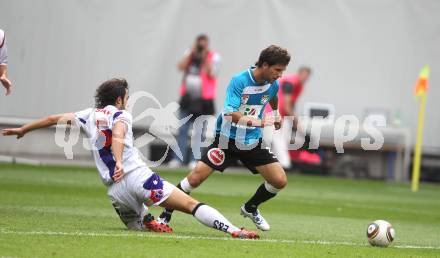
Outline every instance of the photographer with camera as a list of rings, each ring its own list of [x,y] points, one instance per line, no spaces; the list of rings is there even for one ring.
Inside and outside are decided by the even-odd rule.
[[[189,161],[189,167],[195,165],[193,154],[188,157],[188,132],[194,121],[199,115],[213,115],[215,112],[215,106],[214,101],[216,94],[217,81],[220,65],[220,55],[216,52],[209,49],[209,40],[206,34],[202,34],[197,37],[193,46],[185,52],[184,56],[178,65],[179,70],[183,72],[182,83],[180,89],[180,117],[183,118],[191,114],[193,115],[190,121],[182,125],[179,129],[177,142],[183,155],[182,162],[173,151],[172,156],[172,160],[168,163],[169,167],[180,167],[184,161]],[[195,128],[195,130],[202,130],[202,128]]]

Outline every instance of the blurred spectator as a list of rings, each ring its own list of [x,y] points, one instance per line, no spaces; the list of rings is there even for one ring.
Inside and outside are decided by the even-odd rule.
[[[0,81],[3,86],[6,90],[6,94],[4,95],[9,95],[11,92],[12,83],[10,81],[7,77],[7,50],[6,37],[4,31],[0,29]]]
[[[300,67],[297,74],[286,75],[279,79],[279,84],[280,86],[278,94],[279,112],[282,117],[288,116],[292,116],[295,118],[292,120],[284,120],[284,124],[283,127],[291,127],[295,132],[298,131],[298,118],[294,111],[297,101],[303,90],[305,85],[311,74],[311,69],[308,67]],[[273,135],[273,139],[272,150],[276,155],[279,161],[284,168],[287,169],[291,168],[291,162],[288,147],[292,135],[283,133],[284,130],[276,130]],[[270,111],[270,108],[268,104],[265,111]],[[308,139],[306,139],[306,144],[308,145]],[[294,123],[290,125],[289,121]]]
[[[220,55],[216,52],[209,49],[209,40],[207,35],[202,34],[197,37],[193,47],[187,50],[178,65],[179,70],[183,72],[182,84],[180,88],[180,114],[181,118],[193,114],[192,119],[180,127],[177,141],[184,158],[182,162],[173,151],[172,155],[172,159],[168,165],[171,167],[177,167],[181,166],[183,161],[190,160],[190,167],[195,165],[193,154],[188,157],[188,132],[194,121],[199,115],[213,115],[215,112],[215,105],[214,101],[216,94],[217,78],[220,66]],[[201,128],[197,130],[203,130]]]

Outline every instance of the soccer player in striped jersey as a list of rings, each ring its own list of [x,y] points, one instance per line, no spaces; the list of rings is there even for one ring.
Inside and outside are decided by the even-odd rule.
[[[16,135],[18,139],[33,130],[54,125],[60,122],[74,122],[84,130],[93,149],[93,156],[102,181],[107,187],[107,192],[117,213],[125,225],[130,229],[172,233],[172,229],[167,225],[157,223],[149,212],[147,206],[158,205],[166,208],[175,209],[192,215],[202,224],[229,234],[235,238],[259,238],[257,233],[238,228],[230,222],[220,213],[215,209],[192,198],[165,180],[148,168],[138,155],[138,150],[133,146],[132,115],[125,110],[128,99],[128,83],[122,79],[112,79],[103,83],[97,90],[95,98],[96,107],[87,109],[74,113],[67,113],[51,116],[34,121],[19,128],[3,129],[3,135]]]
[[[278,99],[277,94],[279,87],[277,80],[285,70],[290,61],[290,56],[286,49],[272,45],[262,51],[256,64],[233,77],[228,85],[226,95],[223,112],[218,116],[216,128],[216,136],[214,142],[209,146],[195,168],[176,186],[188,194],[197,187],[211,175],[214,170],[222,171],[235,161],[239,160],[254,174],[259,173],[265,181],[258,187],[254,195],[245,203],[241,207],[240,211],[243,216],[250,218],[259,229],[265,231],[270,229],[269,224],[263,217],[258,209],[260,204],[274,197],[287,183],[287,178],[284,169],[270,150],[262,144],[262,127],[274,125],[277,130],[281,128],[281,121],[278,110]],[[157,221],[167,225],[170,221],[173,210],[166,208]],[[273,110],[273,116],[263,116],[264,107],[269,103]]]

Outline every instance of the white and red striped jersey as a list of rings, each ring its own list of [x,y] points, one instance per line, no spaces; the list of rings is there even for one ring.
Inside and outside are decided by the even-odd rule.
[[[131,114],[125,110],[118,110],[115,106],[109,105],[101,109],[90,108],[75,113],[75,117],[76,123],[86,132],[91,147],[96,165],[102,180],[105,185],[109,185],[113,183],[112,177],[115,169],[115,160],[111,149],[112,141],[112,129],[116,122],[121,121],[127,125],[127,129],[124,140],[123,161],[123,168],[125,173],[128,173],[140,167],[145,167],[145,169],[150,170],[141,159],[137,149],[133,145],[132,118]]]

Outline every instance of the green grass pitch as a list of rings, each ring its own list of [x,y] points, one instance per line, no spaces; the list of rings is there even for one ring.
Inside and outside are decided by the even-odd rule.
[[[410,193],[409,185],[370,181],[308,176],[288,176],[289,184],[277,197],[260,207],[262,213],[272,226],[270,232],[261,232],[261,240],[235,240],[221,233],[200,225],[189,215],[176,213],[172,222],[175,232],[171,235],[156,234],[147,232],[134,232],[126,230],[113,209],[95,170],[85,168],[12,165],[0,164],[0,257],[223,257],[422,257],[440,257],[440,186],[423,184],[419,193]],[[194,197],[217,208],[236,225],[255,230],[253,223],[239,215],[239,207],[255,190],[262,180],[258,175],[225,172],[215,174],[193,193]],[[365,237],[368,223],[377,219],[385,219],[392,223],[396,231],[396,239],[390,248],[369,247]],[[159,174],[173,184],[179,181],[187,174],[180,171],[158,170]],[[152,213],[158,215],[162,209],[153,207]]]

